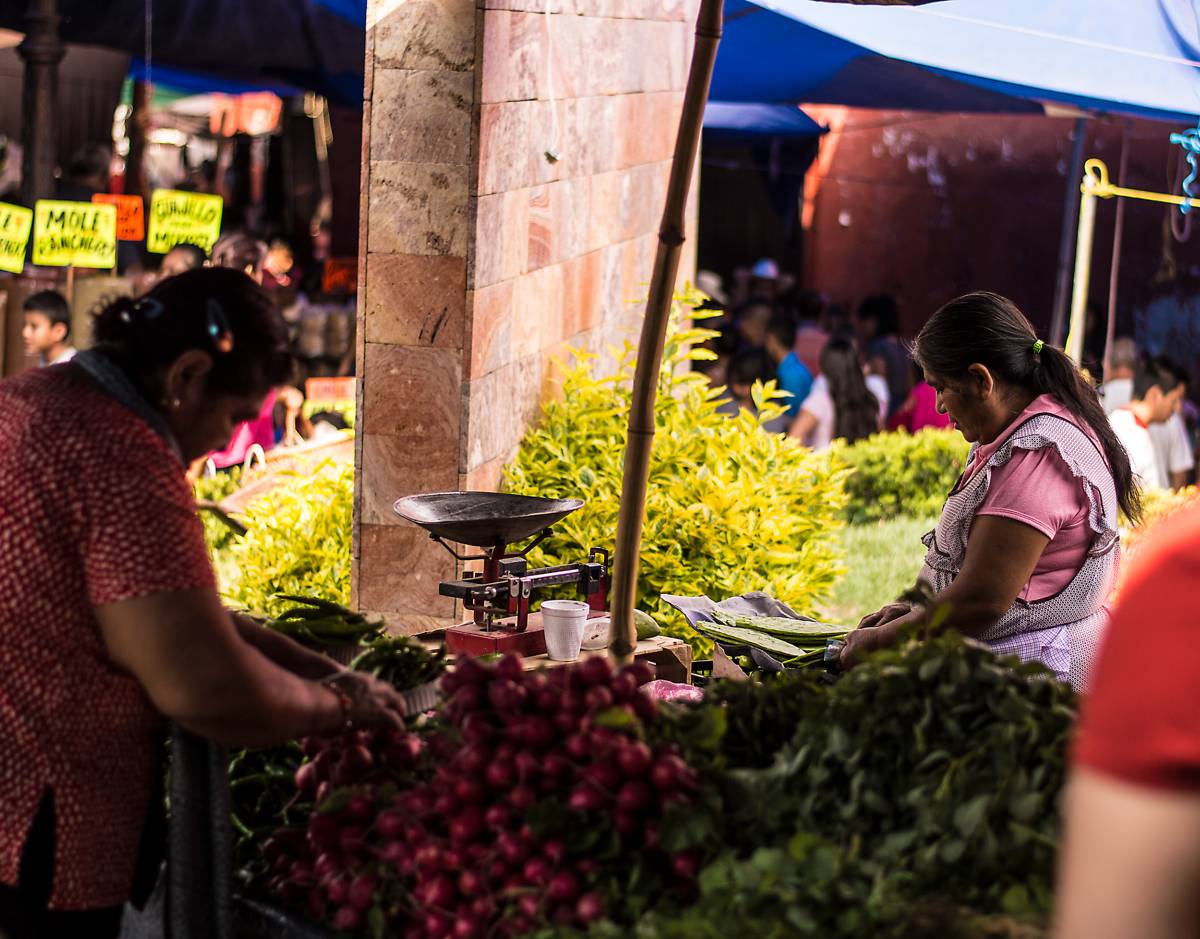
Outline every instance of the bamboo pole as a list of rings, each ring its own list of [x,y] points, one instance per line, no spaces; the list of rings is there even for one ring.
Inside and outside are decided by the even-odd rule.
[[[685,94],[639,347],[633,384],[614,562],[610,646],[613,656],[622,664],[631,661],[636,642],[634,613],[650,455],[655,432],[655,403],[666,332],[685,234],[685,211],[700,142],[703,116],[723,23],[723,0],[701,0],[695,31],[696,39]]]

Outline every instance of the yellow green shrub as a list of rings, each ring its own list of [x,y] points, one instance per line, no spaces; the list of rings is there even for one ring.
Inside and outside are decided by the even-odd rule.
[[[714,333],[684,326],[683,313],[697,298],[683,295],[677,300],[659,379],[656,421],[638,584],[637,607],[665,619],[669,631],[697,638],[659,599],[661,594],[706,594],[717,600],[754,590],[765,590],[802,611],[812,611],[826,596],[840,572],[834,535],[845,503],[844,472],[837,460],[815,454],[784,436],[767,433],[760,424],[781,413],[772,384],[754,389],[761,413],[730,418],[716,410],[723,395],[710,389],[704,377],[687,369],[689,362],[710,356],[696,347]],[[524,436],[518,455],[505,472],[505,489],[515,493],[586,500],[585,506],[556,525],[553,535],[529,555],[533,565],[564,563],[582,558],[590,546],[613,549],[620,501],[625,444],[636,350],[630,344],[612,352],[617,364],[612,374],[598,374],[597,357],[578,350],[563,367],[562,395],[543,404],[539,421]]]
[[[914,434],[903,432],[877,434],[851,445],[836,442],[832,451],[853,469],[845,484],[848,496],[847,519],[853,523],[870,522],[903,516],[924,517],[939,515],[949,492],[964,469],[969,445],[958,431],[927,429]]]

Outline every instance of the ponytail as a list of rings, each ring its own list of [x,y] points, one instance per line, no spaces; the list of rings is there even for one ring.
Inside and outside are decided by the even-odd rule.
[[[971,364],[983,364],[996,376],[1037,396],[1044,394],[1052,396],[1092,430],[1102,446],[1115,482],[1119,506],[1127,518],[1136,522],[1141,518],[1141,500],[1128,455],[1111,427],[1096,391],[1066,354],[1039,341],[1030,322],[1010,300],[990,292],[976,292],[952,300],[936,312],[921,330],[914,347],[914,356],[918,364],[932,374],[956,380],[965,377]]]

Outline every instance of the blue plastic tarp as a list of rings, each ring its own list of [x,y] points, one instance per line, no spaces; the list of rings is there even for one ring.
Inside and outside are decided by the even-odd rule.
[[[807,115],[797,105],[710,101],[706,105],[703,127],[706,134],[732,138],[773,137],[804,138],[817,137],[828,130]]]
[[[225,80],[230,87],[264,89],[289,87],[318,92],[342,104],[362,104],[366,0],[154,0],[151,7],[151,69],[174,69],[177,81],[186,73],[192,74],[191,90],[222,91],[217,79]],[[100,46],[143,57],[145,52],[145,0],[58,0],[61,37],[65,42]],[[29,0],[0,0],[0,27],[23,31]]]
[[[864,7],[803,0],[727,0],[725,32],[718,52],[711,97],[725,101],[834,103],[854,106],[964,111],[1039,111],[1041,102],[1055,102],[1097,112],[1112,112],[1174,120],[1194,118],[1200,109],[1200,38],[1190,0],[958,0],[917,7]]]

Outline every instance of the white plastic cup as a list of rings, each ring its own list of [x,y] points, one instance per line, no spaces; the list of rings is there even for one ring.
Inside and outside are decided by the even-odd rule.
[[[541,612],[548,657],[555,661],[573,661],[579,658],[585,625],[590,608],[586,602],[572,600],[549,600],[542,603]]]

